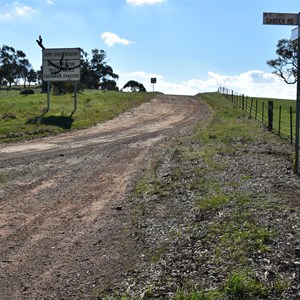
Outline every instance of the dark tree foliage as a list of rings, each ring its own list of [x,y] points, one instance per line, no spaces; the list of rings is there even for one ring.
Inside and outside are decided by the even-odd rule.
[[[0,84],[8,84],[10,88],[12,84],[18,82],[19,79],[22,79],[24,84],[24,89],[26,86],[26,82],[30,83],[35,82],[36,78],[36,74],[24,52],[20,50],[16,50],[12,47],[4,45],[0,49]]]
[[[89,59],[89,55],[85,51],[81,50],[81,80],[80,82],[83,88],[93,89],[110,90],[118,90],[116,81],[120,77],[116,74],[115,74],[112,67],[107,64],[106,59],[106,52],[103,50],[93,49],[91,52],[91,59]]]
[[[1,78],[1,82],[6,81],[9,85],[10,88],[12,84],[18,77],[20,71],[20,67],[18,65],[18,59],[17,54],[14,48],[6,45],[3,45],[0,52],[0,60]]]
[[[132,92],[146,92],[146,90],[143,84],[133,80],[128,81],[124,86],[123,89],[129,88],[131,91]]]
[[[110,88],[116,89],[116,84],[112,83],[119,78],[119,76],[113,72],[113,70],[111,66],[107,65],[106,58],[106,54],[104,50],[93,49],[92,52],[92,57],[90,63],[90,69],[91,73],[98,79],[94,82],[96,88],[99,88],[103,90],[107,90],[112,89]]]
[[[297,63],[298,65],[297,56],[297,43],[291,41],[287,39],[282,39],[278,41],[276,53],[278,56],[277,58],[272,60],[268,60],[267,63],[271,68],[274,68],[273,74],[275,74],[278,76],[288,84],[295,84],[297,81]]]

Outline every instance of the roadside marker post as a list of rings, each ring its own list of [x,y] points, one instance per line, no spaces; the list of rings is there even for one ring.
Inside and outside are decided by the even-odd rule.
[[[157,78],[151,78],[150,81],[152,85],[153,83],[153,93],[154,91],[154,84],[156,84],[157,80]]]
[[[300,32],[299,28],[300,24],[300,13],[296,14],[280,13],[271,13],[263,12],[263,25],[291,25],[293,26],[298,25],[297,31],[293,30],[292,35],[296,33],[298,37],[291,37],[295,40],[298,39],[297,56],[297,87],[296,108],[296,112],[295,145],[295,163],[294,172],[299,175],[299,143],[300,109],[300,49],[299,45],[300,37]]]

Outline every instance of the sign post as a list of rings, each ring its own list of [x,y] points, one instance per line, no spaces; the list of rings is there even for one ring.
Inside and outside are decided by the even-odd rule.
[[[50,92],[51,88],[49,80],[47,83],[47,112],[51,111],[50,110]]]
[[[296,117],[295,140],[295,168],[294,170],[296,174],[299,174],[299,133],[300,127],[299,129],[300,123],[300,49],[299,45],[300,37],[300,31],[298,28],[297,33],[298,44],[297,51],[297,87],[296,110]],[[263,24],[268,25],[291,25],[295,26],[296,25],[300,26],[300,13],[296,14],[278,13],[269,13],[263,12]]]
[[[156,84],[157,80],[157,78],[151,78],[151,82],[153,85],[153,93],[154,91],[154,84]]]
[[[300,50],[299,43],[300,39],[299,30],[298,31],[298,37],[297,56],[297,91],[296,110],[296,118],[295,145],[295,173],[298,174],[299,174],[299,138],[300,114]],[[300,13],[298,16],[298,25],[300,25]]]

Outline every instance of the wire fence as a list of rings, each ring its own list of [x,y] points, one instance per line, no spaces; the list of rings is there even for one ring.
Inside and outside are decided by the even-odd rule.
[[[242,94],[237,93],[233,91],[223,87],[219,87],[218,92],[222,94],[236,106],[240,107],[244,111],[249,115],[249,117],[253,118],[259,122],[270,131],[289,141],[292,145],[294,143],[295,113],[295,104],[290,105],[292,101],[275,99],[277,100],[255,98],[251,98]]]

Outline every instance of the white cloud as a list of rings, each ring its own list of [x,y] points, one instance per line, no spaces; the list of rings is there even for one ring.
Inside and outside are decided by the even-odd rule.
[[[152,74],[141,71],[129,73],[119,73],[119,79],[118,84],[121,89],[127,81],[134,80],[143,84],[148,91],[152,91],[153,86],[150,82],[151,77],[157,77],[157,82],[154,86],[155,91],[159,91],[168,94],[195,95],[199,93],[217,91],[219,86],[224,87],[239,93],[247,95],[251,97],[262,97],[288,99],[296,99],[296,85],[288,85],[273,74],[257,70],[252,70],[235,76],[223,75],[209,71],[206,79],[192,79],[178,83],[167,81],[162,75]]]
[[[54,5],[56,3],[52,0],[47,0],[46,3],[46,4],[50,5]]]
[[[217,82],[218,86],[223,86],[229,89],[249,96],[268,97],[272,98],[295,99],[296,97],[296,85],[289,85],[285,83],[281,80],[275,75],[271,73],[264,72],[260,70],[252,70],[235,76],[231,76],[221,75],[213,72],[209,72],[209,78]]]
[[[36,11],[35,9],[30,6],[27,5],[19,2],[15,2],[8,4],[4,5],[0,12],[0,20],[6,20],[13,19],[21,17],[28,17],[35,13]]]
[[[127,4],[135,5],[137,6],[139,5],[150,4],[150,5],[164,2],[167,0],[127,0]]]
[[[34,9],[31,7],[27,5],[19,3],[15,3],[15,14],[18,16],[29,16],[33,11],[34,13]]]
[[[117,34],[109,32],[105,32],[101,34],[101,38],[103,39],[105,44],[109,47],[113,46],[115,44],[119,44],[128,45],[132,43],[132,42],[126,39],[119,37]]]
[[[12,18],[12,14],[8,12],[0,12],[0,20],[7,20]]]

